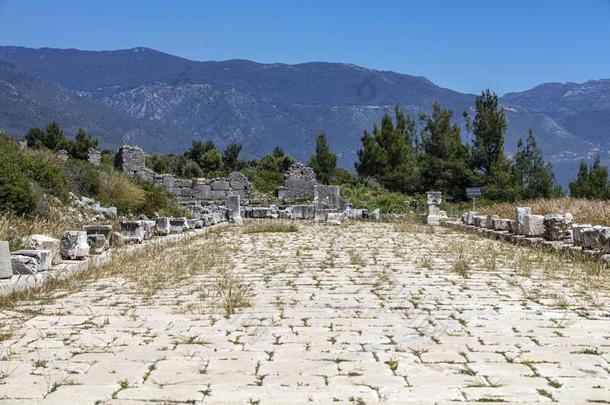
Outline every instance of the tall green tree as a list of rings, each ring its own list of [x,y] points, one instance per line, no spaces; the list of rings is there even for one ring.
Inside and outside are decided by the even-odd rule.
[[[482,186],[485,197],[498,200],[511,201],[518,199],[521,191],[520,186],[512,172],[512,162],[508,161],[504,154],[504,139],[507,125],[503,110],[500,108],[497,95],[489,90],[485,90],[475,101],[475,114],[472,120],[466,111],[464,115],[468,129],[474,136],[471,152],[472,166],[478,178],[476,182]]]
[[[358,160],[355,165],[357,171],[360,176],[372,177],[378,180],[389,190],[403,192],[413,192],[417,187],[418,180],[417,161],[417,153],[413,143],[416,136],[415,120],[402,112],[399,107],[394,108],[394,121],[390,115],[385,114],[382,118],[380,127],[374,126],[372,134],[365,130],[362,137],[362,148],[358,150]]]
[[[473,133],[474,137],[472,151],[472,156],[475,169],[485,174],[490,174],[494,166],[501,160],[505,158],[504,153],[504,139],[507,126],[503,110],[499,108],[498,99],[497,95],[489,90],[485,90],[475,101],[475,115],[473,120],[471,121],[468,113],[464,112],[468,130]]]
[[[217,150],[213,142],[209,140],[204,142],[202,141],[197,141],[193,140],[190,148],[184,154],[185,157],[197,163],[201,168],[205,170],[204,166],[203,157],[208,151]]]
[[[451,122],[454,113],[448,109],[443,109],[439,104],[435,102],[431,116],[425,113],[420,114],[420,119],[424,124],[421,134],[421,141],[422,153],[420,157],[420,175],[422,191],[431,190],[437,190],[446,193],[455,200],[462,200],[466,198],[465,189],[470,185],[473,175],[470,165],[470,159],[468,147],[462,143],[460,128]]]
[[[608,179],[608,169],[606,166],[602,166],[600,156],[597,155],[590,169],[584,161],[581,161],[577,179],[569,184],[570,192],[573,197],[581,198],[604,199],[610,199],[610,183]]]
[[[317,179],[323,184],[329,184],[335,173],[337,164],[337,157],[331,150],[327,140],[326,135],[322,132],[316,136],[316,148],[315,153],[311,156],[309,164],[312,167],[316,174]]]
[[[242,144],[232,143],[227,146],[224,150],[223,155],[223,160],[224,164],[228,171],[234,171],[239,169],[239,155],[242,149]]]
[[[52,150],[58,150],[66,148],[66,138],[60,126],[56,121],[52,121],[52,122],[48,124],[45,130],[45,138],[44,143],[46,147]]]
[[[522,197],[528,199],[556,197],[562,194],[561,187],[557,185],[553,172],[553,168],[551,164],[544,161],[541,151],[537,144],[536,139],[531,129],[525,143],[520,139],[517,146],[517,151],[513,157],[514,164],[513,169],[518,183],[521,187]]]
[[[84,160],[88,159],[88,150],[91,148],[97,148],[98,144],[98,140],[81,128],[79,128],[74,140],[68,143],[69,147],[68,151],[73,158]]]

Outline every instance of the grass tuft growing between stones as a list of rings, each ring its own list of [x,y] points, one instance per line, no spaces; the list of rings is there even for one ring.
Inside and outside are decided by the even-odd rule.
[[[288,221],[268,220],[260,220],[256,221],[249,222],[243,227],[243,232],[247,234],[266,233],[299,232],[299,226],[293,222]]]

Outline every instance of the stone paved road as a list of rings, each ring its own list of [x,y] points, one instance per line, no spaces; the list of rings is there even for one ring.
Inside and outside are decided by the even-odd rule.
[[[556,257],[442,229],[429,233],[430,228],[363,223],[339,227],[301,225],[300,232],[247,234],[232,232],[217,236],[239,250],[231,256],[233,273],[243,275],[242,286],[252,282],[251,306],[225,319],[219,296],[210,292],[216,276],[203,275],[149,297],[138,292],[135,286],[119,278],[100,280],[75,292],[57,295],[52,301],[24,304],[2,312],[3,331],[12,328],[12,335],[1,335],[0,396],[7,403],[86,403],[135,404],[144,402],[265,403],[354,401],[362,404],[379,401],[432,403],[457,401],[560,402],[571,403],[610,402],[610,322],[606,281],[573,271],[574,265],[563,266]],[[196,240],[186,248],[198,249]]]

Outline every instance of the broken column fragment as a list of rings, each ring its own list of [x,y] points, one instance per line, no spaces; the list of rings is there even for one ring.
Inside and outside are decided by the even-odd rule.
[[[243,220],[241,216],[240,195],[229,195],[227,198],[228,220],[232,223],[239,225],[243,225]]]
[[[86,231],[66,231],[60,241],[60,253],[62,258],[68,260],[84,260],[89,254],[90,246],[89,248]]]
[[[8,241],[0,241],[0,279],[11,278],[13,274],[10,254],[9,245]]]

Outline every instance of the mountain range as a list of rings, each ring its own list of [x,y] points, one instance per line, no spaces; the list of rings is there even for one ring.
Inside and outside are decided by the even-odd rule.
[[[413,115],[430,110],[435,101],[453,110],[455,121],[464,128],[462,111],[472,111],[476,95],[463,93],[440,87],[423,77],[371,69],[349,64],[316,62],[293,65],[283,64],[263,64],[245,60],[212,61],[202,62],[189,60],[147,48],[109,51],[86,51],[71,49],[32,48],[0,46],[0,128],[16,136],[22,136],[31,126],[42,126],[55,119],[72,135],[81,126],[100,139],[102,147],[115,148],[125,143],[139,145],[149,152],[182,152],[194,140],[212,139],[220,148],[233,141],[244,145],[243,157],[258,157],[278,145],[300,160],[307,160],[314,149],[314,135],[324,130],[341,166],[352,168],[363,130],[369,128],[396,105]],[[518,138],[526,138],[529,129],[533,130],[547,159],[553,163],[558,181],[564,185],[575,176],[578,162],[600,153],[606,161],[610,156],[610,80],[594,80],[583,83],[545,83],[526,91],[505,94],[500,100],[507,117],[508,127],[505,148],[509,154],[515,151]],[[469,134],[464,130],[464,139],[469,140]]]

